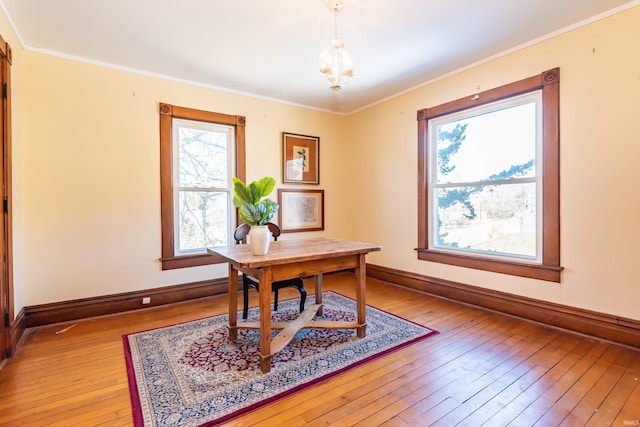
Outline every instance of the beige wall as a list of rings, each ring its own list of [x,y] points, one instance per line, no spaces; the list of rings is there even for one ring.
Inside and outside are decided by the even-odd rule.
[[[158,260],[160,253],[159,131],[158,102],[166,102],[176,105],[246,116],[247,176],[249,181],[269,174],[281,182],[281,131],[318,135],[321,141],[321,155],[327,158],[337,157],[343,117],[230,94],[29,52],[25,55],[23,69],[28,86],[25,95],[29,121],[22,141],[24,154],[24,284],[24,304],[28,305],[192,282],[227,275],[226,265],[210,266],[161,272]],[[330,162],[321,164],[322,185],[328,189],[337,184],[324,170]],[[339,205],[332,204],[327,213],[327,223],[332,224]]]
[[[640,264],[640,233],[638,196],[640,140],[633,127],[640,111],[640,6],[635,8],[438,81],[348,117],[339,116],[92,65],[22,50],[4,16],[0,16],[0,32],[14,47],[13,81],[15,305],[18,310],[23,306],[152,288],[225,276],[225,266],[211,266],[162,272],[157,259],[160,253],[158,102],[247,116],[247,178],[275,176],[281,189],[281,131],[320,136],[321,186],[302,186],[326,191],[326,231],[312,234],[379,242],[384,251],[368,256],[371,263],[570,305],[640,319],[640,289],[634,267]],[[417,110],[506,83],[558,66],[561,70],[561,180],[562,260],[565,270],[559,284],[418,261],[413,249],[417,245],[416,192]],[[298,233],[284,238],[304,237]]]
[[[635,127],[640,115],[640,6],[433,83],[392,100],[348,117],[352,155],[360,160],[354,163],[354,188],[372,185],[370,196],[359,201],[360,210],[368,214],[351,218],[353,231],[348,238],[374,240],[382,245],[384,251],[369,255],[368,262],[406,271],[518,294],[573,306],[640,319],[640,281],[637,270],[640,265],[640,192],[637,187],[640,182],[640,133]],[[417,151],[417,110],[473,94],[477,89],[484,90],[534,75],[555,67],[560,67],[561,139],[561,253],[564,270],[559,284],[492,273],[417,260],[414,248],[417,244]]]

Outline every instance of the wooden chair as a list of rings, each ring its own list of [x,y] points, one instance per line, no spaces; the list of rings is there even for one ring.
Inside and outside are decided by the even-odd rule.
[[[304,287],[302,278],[294,278],[272,283],[272,292],[274,292],[274,305],[273,310],[277,312],[278,300],[278,290],[287,287],[296,288],[300,293],[300,312],[304,311],[306,296],[306,290]],[[254,278],[243,273],[242,277],[243,285],[243,319],[246,319],[248,315],[248,292],[250,287],[259,290],[259,282]],[[243,223],[237,227],[234,233],[234,237],[237,245],[244,241],[250,230],[250,226]],[[282,232],[276,224],[269,222],[265,225],[267,225],[272,234],[275,242]]]

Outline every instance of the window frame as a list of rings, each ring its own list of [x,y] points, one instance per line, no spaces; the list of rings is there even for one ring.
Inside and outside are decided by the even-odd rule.
[[[245,178],[245,128],[246,120],[244,116],[231,115],[160,103],[159,107],[160,119],[160,167],[161,189],[161,227],[162,255],[160,259],[162,270],[166,270],[222,263],[226,261],[219,256],[205,253],[182,255],[175,255],[175,225],[173,179],[172,169],[173,161],[173,118],[183,119],[231,126],[235,128],[235,162],[234,167],[236,176],[244,182]],[[237,211],[235,210],[235,224],[239,221]]]
[[[554,68],[537,75],[492,89],[429,108],[422,109],[417,111],[418,129],[418,240],[417,257],[421,260],[555,282],[560,282],[560,275],[562,268],[560,264],[560,173],[559,150],[559,68]],[[531,263],[523,261],[490,258],[472,254],[453,253],[428,247],[430,227],[428,217],[429,208],[428,185],[429,162],[428,131],[429,120],[445,115],[473,108],[538,90],[542,91],[542,204],[542,254],[541,263]]]

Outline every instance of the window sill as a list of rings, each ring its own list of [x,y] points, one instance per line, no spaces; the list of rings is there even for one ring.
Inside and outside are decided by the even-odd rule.
[[[216,264],[227,262],[219,256],[210,254],[198,254],[196,255],[177,256],[168,258],[160,258],[162,270],[167,270],[191,267]]]
[[[450,254],[427,249],[416,249],[418,253],[418,259],[428,261],[482,270],[499,273],[560,283],[560,273],[564,267],[540,264],[532,264],[503,260],[496,260],[465,255]]]

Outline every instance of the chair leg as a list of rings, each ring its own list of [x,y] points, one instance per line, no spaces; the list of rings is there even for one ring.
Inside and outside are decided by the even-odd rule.
[[[274,306],[273,311],[277,311],[278,307],[278,289],[275,289],[274,292]]]
[[[249,288],[248,284],[244,283],[243,284],[243,319],[247,319],[248,315],[248,302],[249,296],[248,294]]]
[[[300,294],[300,313],[302,313],[304,311],[305,307],[306,293],[306,289],[304,287],[300,287],[302,288],[299,288]]]

